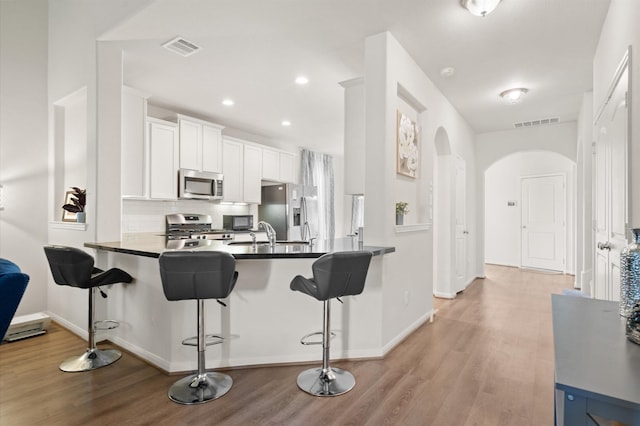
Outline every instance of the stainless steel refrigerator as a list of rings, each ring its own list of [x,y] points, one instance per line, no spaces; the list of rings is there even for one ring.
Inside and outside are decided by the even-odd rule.
[[[276,232],[276,240],[307,240],[318,235],[318,214],[317,191],[316,187],[293,184],[280,184],[262,187],[262,201],[258,208],[258,220],[267,222],[272,225]]]

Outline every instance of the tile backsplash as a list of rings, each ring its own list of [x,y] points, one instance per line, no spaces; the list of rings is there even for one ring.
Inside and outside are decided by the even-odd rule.
[[[175,213],[208,214],[212,216],[212,227],[215,229],[222,229],[222,216],[225,214],[252,214],[257,215],[257,206],[251,205],[232,205],[203,201],[182,200],[172,201],[146,200],[123,200],[122,224],[122,233],[149,232],[165,232],[165,215]]]

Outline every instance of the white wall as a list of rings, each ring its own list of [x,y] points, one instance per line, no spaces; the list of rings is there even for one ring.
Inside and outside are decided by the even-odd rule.
[[[495,132],[490,132],[476,135],[476,168],[477,172],[475,184],[478,203],[477,213],[478,223],[485,224],[485,210],[484,206],[485,196],[485,184],[484,173],[493,163],[511,154],[524,151],[543,151],[554,152],[563,156],[574,162],[576,158],[577,122],[566,122],[557,124]],[[485,241],[488,237],[482,224],[478,230],[479,235],[476,248],[478,264],[476,266],[479,270],[484,271],[485,247]]]
[[[574,163],[565,157],[551,152],[535,151],[537,152],[522,152],[510,155],[496,162],[485,171],[485,254],[485,262],[490,263],[517,267],[521,266],[521,177],[555,174],[566,175],[567,213],[565,249],[567,258],[566,271],[570,273],[574,272],[574,224],[573,203],[575,199],[574,170]],[[508,205],[509,200],[516,203],[512,206]]]
[[[19,265],[22,270],[30,276],[30,282],[15,315],[23,315],[46,310],[46,285],[48,274],[43,249],[47,239],[47,72],[47,0],[19,0],[15,1],[0,1],[0,115],[0,182],[4,187],[4,210],[0,212],[0,257],[9,259]]]
[[[471,187],[475,174],[474,134],[469,126],[426,76],[409,55],[388,31],[365,39],[365,132],[366,136],[365,165],[365,199],[364,240],[366,244],[396,246],[395,254],[383,256],[383,290],[382,305],[383,315],[382,344],[387,347],[393,344],[395,339],[421,322],[432,308],[433,282],[433,262],[451,261],[447,259],[434,258],[433,235],[432,229],[409,232],[397,232],[395,225],[395,207],[399,187],[407,197],[410,185],[416,199],[428,197],[428,183],[434,181],[434,141],[437,130],[441,127],[446,129],[453,151],[463,157],[467,164],[467,186]],[[396,175],[396,111],[398,104],[398,85],[414,99],[413,105],[423,105],[424,111],[420,114],[421,136],[421,157],[420,176],[413,184]],[[472,239],[477,228],[474,191],[467,190],[468,217]],[[469,256],[474,259],[473,249]],[[384,318],[394,318],[385,322]]]
[[[582,292],[588,295],[592,294],[591,288],[594,240],[593,242],[592,207],[592,163],[593,157],[592,153],[593,101],[593,93],[589,92],[584,94],[578,121],[578,145],[576,171],[576,278],[575,287],[581,288]]]
[[[629,226],[633,228],[640,228],[640,172],[640,168],[636,166],[640,163],[640,119],[638,113],[640,109],[640,30],[638,26],[640,19],[640,2],[633,0],[611,0],[610,8],[604,23],[594,60],[593,112],[597,113],[604,101],[616,69],[628,47],[632,46],[630,75],[632,80],[630,97],[631,101],[632,120],[630,124],[632,139],[629,143],[630,151],[630,179],[631,185],[630,192],[630,215]]]

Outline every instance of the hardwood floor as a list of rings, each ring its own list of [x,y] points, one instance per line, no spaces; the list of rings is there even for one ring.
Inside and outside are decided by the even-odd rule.
[[[168,387],[181,376],[169,376],[127,353],[115,364],[92,372],[64,373],[58,370],[59,363],[68,356],[82,353],[86,342],[55,324],[46,335],[0,346],[0,425],[175,425],[188,424],[255,425],[534,425],[553,425],[553,349],[550,294],[572,287],[573,277],[487,265],[487,279],[477,280],[454,300],[434,299],[438,311],[434,322],[423,325],[382,360],[341,362],[334,365],[350,370],[357,379],[356,387],[345,395],[333,398],[311,397],[296,387],[296,375],[306,367],[298,366],[236,369],[228,371],[234,381],[232,389],[222,398],[202,405],[186,406],[173,403],[167,397]]]

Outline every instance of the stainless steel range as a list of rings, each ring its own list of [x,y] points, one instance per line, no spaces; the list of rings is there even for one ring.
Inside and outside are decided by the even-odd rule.
[[[233,233],[225,230],[218,230],[212,229],[212,219],[210,215],[198,214],[184,214],[179,213],[166,215],[166,235],[168,240],[195,239],[204,239],[229,240],[233,238]]]

